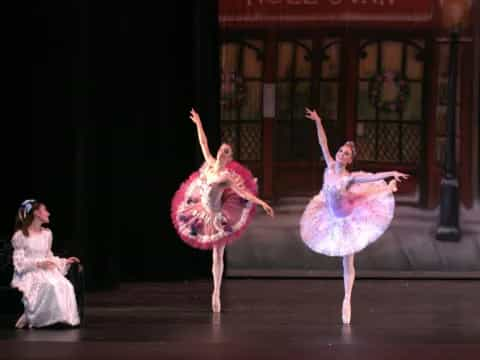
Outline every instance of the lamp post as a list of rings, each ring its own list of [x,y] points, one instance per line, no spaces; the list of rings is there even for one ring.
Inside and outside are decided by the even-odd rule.
[[[459,241],[461,237],[461,233],[459,225],[459,186],[456,168],[456,115],[458,52],[458,43],[460,31],[464,27],[471,8],[471,0],[439,0],[443,26],[449,31],[450,43],[448,75],[448,82],[447,125],[447,141],[445,157],[444,169],[441,181],[440,194],[440,220],[437,228],[436,235],[437,240],[444,241]]]

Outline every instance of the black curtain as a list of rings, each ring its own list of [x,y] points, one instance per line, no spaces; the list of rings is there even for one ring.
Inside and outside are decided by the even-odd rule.
[[[210,253],[189,248],[177,236],[170,222],[170,201],[176,189],[202,162],[193,123],[188,118],[190,107],[195,107],[201,115],[214,152],[219,144],[219,99],[217,3],[212,0],[198,0],[175,2],[124,1],[106,2],[79,0],[65,1],[41,1],[33,3],[29,31],[22,32],[16,39],[23,51],[18,53],[22,60],[15,68],[28,81],[13,81],[15,91],[10,94],[12,108],[17,108],[16,117],[4,122],[4,130],[8,122],[12,128],[2,133],[2,160],[5,170],[1,215],[1,234],[4,239],[10,237],[16,208],[23,199],[33,197],[43,200],[51,211],[51,226],[54,236],[54,249],[80,256],[85,266],[87,289],[111,288],[121,281],[173,280],[209,276]]]

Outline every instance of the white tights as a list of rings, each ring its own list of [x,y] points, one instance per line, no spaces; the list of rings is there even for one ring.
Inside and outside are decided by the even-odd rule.
[[[212,295],[212,312],[221,312],[221,305],[220,296],[222,279],[223,275],[224,263],[223,259],[225,246],[219,246],[213,248],[212,253],[212,273],[213,277],[214,287]]]
[[[343,257],[343,268],[344,290],[344,294],[345,292],[342,308],[342,319],[344,324],[349,324],[351,319],[351,295],[355,279],[354,254],[348,255]]]

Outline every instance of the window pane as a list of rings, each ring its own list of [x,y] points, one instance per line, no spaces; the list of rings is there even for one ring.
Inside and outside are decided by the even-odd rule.
[[[338,97],[339,87],[337,82],[320,82],[320,100],[319,105],[321,115],[331,120],[337,120],[338,116]]]
[[[304,113],[304,108],[311,105],[312,94],[311,93],[311,78],[312,64],[310,59],[312,47],[312,40],[299,40],[294,42],[280,42],[278,46],[278,78],[276,92],[276,113],[275,136],[275,160],[286,161],[304,160],[310,157],[310,150],[311,144],[308,140],[311,135],[311,125],[305,120]]]
[[[293,48],[293,44],[290,42],[280,42],[278,46],[278,72],[277,74],[279,79],[284,79],[291,78],[292,74],[292,70]]]
[[[311,151],[311,147],[313,132],[312,133],[311,123],[306,119],[297,119],[291,129],[292,137],[292,159],[299,160],[310,160],[312,156]]]
[[[291,95],[291,91],[293,84],[285,82],[283,83],[278,83],[276,89],[276,114],[278,119],[285,120],[291,118],[291,103],[292,99]]]
[[[296,77],[305,78],[309,78],[311,75],[311,59],[309,59],[310,53],[312,49],[312,41],[300,41],[306,48],[296,44]]]
[[[241,105],[245,102],[246,96],[246,89],[244,81],[242,77],[238,76],[238,73],[234,71],[221,74],[221,94],[220,92],[221,112],[222,120],[229,121],[238,119],[238,110]]]
[[[238,120],[238,109],[241,103],[244,99],[244,91],[242,90],[243,84],[242,80],[234,70],[230,72],[223,72],[221,75],[221,90],[220,94],[221,110],[221,117],[222,121],[231,121]]]
[[[398,112],[392,111],[378,111],[378,118],[379,120],[388,121],[397,121],[400,119],[400,115]]]
[[[405,162],[414,163],[418,163],[420,160],[421,135],[420,130],[420,126],[416,125],[403,125],[402,130],[402,160]]]
[[[368,96],[368,81],[360,81],[359,83],[357,104],[358,118],[360,120],[374,120],[376,111],[375,107],[371,103]]]
[[[405,110],[403,115],[403,119],[407,121],[421,121],[422,117],[422,83],[410,83],[410,95],[406,103]]]
[[[388,71],[401,72],[402,68],[402,52],[403,44],[399,42],[388,41],[386,42],[382,42],[381,49],[382,47],[382,71]]]
[[[406,75],[408,79],[421,80],[423,77],[423,69],[424,61],[417,59],[420,50],[412,46],[407,46],[406,69]]]
[[[311,87],[310,82],[303,81],[297,83],[295,87],[295,92],[294,97],[295,95],[294,103],[295,103],[293,111],[293,117],[296,119],[304,119],[305,109],[311,102],[310,100],[311,96]]]
[[[257,161],[261,159],[261,150],[262,146],[261,142],[262,136],[261,137],[262,132],[261,125],[257,123],[258,124],[245,124],[240,127],[240,160]]]
[[[262,78],[263,70],[263,64],[262,60],[258,58],[258,54],[256,50],[246,46],[244,46],[244,50],[243,57],[244,55],[243,72],[244,76],[248,78]],[[263,41],[247,41],[251,44],[256,48],[263,52]]]
[[[222,46],[221,57],[221,67],[223,72],[226,73],[236,72],[238,68],[239,45],[234,43],[227,43]]]
[[[377,43],[373,43],[363,48],[363,50],[366,56],[360,58],[359,63],[359,78],[368,78],[374,75],[377,71],[377,65],[378,47]]]
[[[289,160],[291,156],[291,145],[290,147],[291,142],[291,138],[290,123],[285,121],[277,121],[275,128],[275,159],[278,161],[282,161]]]
[[[375,140],[376,136],[375,129],[375,124],[368,122],[358,122],[356,128],[356,143],[358,154],[357,159],[366,161],[375,160]]]
[[[334,79],[338,78],[339,74],[340,63],[339,59],[340,59],[340,43],[335,43],[327,48],[325,51],[326,58],[322,63],[322,72],[321,77],[324,78]],[[323,42],[323,47],[332,42],[332,39],[328,39]]]
[[[423,61],[418,55],[417,47],[398,41],[382,41],[364,47],[365,58],[360,59],[358,87],[357,110],[357,142],[359,149],[359,159],[372,161],[417,163],[420,159],[422,139],[421,123],[423,119]],[[395,75],[394,79],[390,77],[383,78],[381,83],[378,83],[377,106],[369,98],[369,79],[379,72],[387,72]],[[404,96],[403,109],[397,109],[396,103],[403,100],[399,86],[403,86],[402,82],[397,84],[397,75],[403,82],[408,81],[408,96]],[[418,41],[419,46],[424,46],[424,41]],[[381,60],[380,69],[375,65]]]
[[[245,85],[246,93],[244,102],[241,108],[240,116],[241,120],[260,120],[262,116],[261,112],[261,108],[263,91],[262,82],[258,81],[248,81]]]
[[[377,159],[380,161],[393,162],[397,162],[400,160],[399,147],[400,136],[398,124],[380,124],[378,128],[378,155]]]

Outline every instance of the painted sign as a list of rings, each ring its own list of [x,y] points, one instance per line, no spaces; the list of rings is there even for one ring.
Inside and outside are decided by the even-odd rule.
[[[219,0],[220,23],[257,22],[257,23],[308,22],[355,21],[366,22],[389,22],[393,21],[410,23],[421,22],[432,22],[435,7],[434,0]]]

